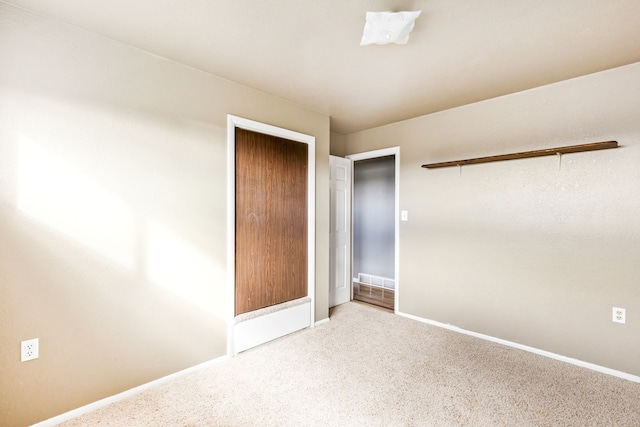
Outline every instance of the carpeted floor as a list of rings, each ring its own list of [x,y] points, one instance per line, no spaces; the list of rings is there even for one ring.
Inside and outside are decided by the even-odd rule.
[[[236,357],[67,422],[63,426],[366,426],[640,426],[640,384],[421,323],[354,302],[336,307],[331,314],[331,321],[315,328],[299,332],[243,353]]]

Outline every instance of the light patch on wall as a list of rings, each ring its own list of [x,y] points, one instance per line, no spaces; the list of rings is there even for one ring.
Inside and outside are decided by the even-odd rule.
[[[180,297],[186,301],[205,310],[210,311],[213,305],[214,295],[213,289],[216,278],[224,277],[224,272],[207,256],[196,248],[175,232],[154,221],[149,221],[147,229],[147,242],[146,261],[147,277],[151,282]]]
[[[128,269],[133,269],[135,260],[135,225],[134,214],[131,207],[73,168],[41,145],[37,144],[22,135],[18,143],[18,186],[17,209],[55,230],[95,251],[104,257]]]

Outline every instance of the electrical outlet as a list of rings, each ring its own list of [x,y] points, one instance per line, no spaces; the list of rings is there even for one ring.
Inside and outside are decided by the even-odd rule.
[[[39,339],[37,338],[35,339],[27,340],[21,342],[21,362],[23,362],[39,358]]]
[[[622,323],[623,325],[626,321],[626,310],[623,308],[613,307],[612,312],[612,321],[618,323]]]

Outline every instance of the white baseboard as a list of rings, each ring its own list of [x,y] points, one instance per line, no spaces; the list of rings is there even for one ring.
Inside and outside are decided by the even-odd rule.
[[[330,322],[330,318],[328,316],[327,318],[317,321],[314,323],[314,327],[317,326]]]
[[[504,345],[522,350],[585,368],[602,373],[614,376],[640,384],[640,376],[638,376],[609,368],[543,350],[502,339],[478,333],[460,328],[455,326],[397,311],[396,314],[421,322],[471,336],[496,343]]]
[[[31,427],[52,427],[80,416],[111,404],[128,398],[134,396],[143,392],[174,380],[178,378],[229,359],[229,356],[225,355],[166,376],[141,385],[117,394],[86,405],[32,425]]]
[[[234,325],[234,354],[236,354],[259,345],[294,332],[311,326],[311,302],[297,305],[246,320]]]

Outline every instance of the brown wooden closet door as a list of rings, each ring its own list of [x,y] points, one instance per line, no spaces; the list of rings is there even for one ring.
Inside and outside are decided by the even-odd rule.
[[[236,159],[235,292],[235,311],[236,315],[306,296],[307,292],[307,188],[308,148],[307,144],[236,128]]]

